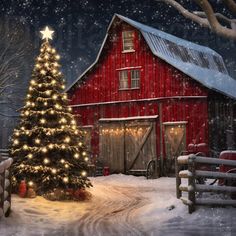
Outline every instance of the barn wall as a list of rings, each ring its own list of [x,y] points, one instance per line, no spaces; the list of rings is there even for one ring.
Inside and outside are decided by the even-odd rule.
[[[198,143],[203,142],[208,143],[208,110],[206,97],[208,96],[208,90],[198,83],[162,60],[153,55],[140,33],[135,29],[135,52],[127,53],[122,53],[122,28],[130,28],[127,24],[123,23],[122,25],[111,28],[108,39],[98,62],[86,75],[78,85],[73,87],[69,92],[71,100],[71,105],[85,104],[82,106],[73,108],[75,113],[79,114],[78,119],[80,125],[93,125],[92,146],[93,152],[95,156],[99,155],[99,127],[98,120],[101,118],[112,118],[136,116],[144,116],[159,115],[162,119],[158,119],[156,124],[157,148],[157,156],[159,157],[161,153],[165,154],[164,146],[163,144],[161,149],[161,141],[164,145],[164,135],[162,133],[162,141],[160,131],[163,122],[172,121],[187,121],[186,130],[187,140],[187,144],[191,143],[194,141]],[[118,69],[129,67],[136,67],[140,67],[141,72],[140,89],[119,90]],[[108,105],[96,105],[86,106],[86,104],[119,101],[150,99],[159,97],[159,100],[147,102],[135,101],[124,103],[115,103]],[[162,104],[162,112],[160,116],[159,111],[159,104]],[[196,96],[196,98],[180,98],[183,96]]]
[[[122,27],[128,27],[124,23],[123,26],[111,29],[109,40],[106,45],[97,65],[88,73],[84,79],[86,82],[79,85],[75,90],[71,91],[71,104],[78,104],[102,102],[115,101],[120,101],[138,99],[161,97],[178,96],[203,96],[207,95],[207,90],[199,84],[160,59],[154,56],[146,44],[141,34],[135,29],[136,40],[135,42],[136,48],[135,52],[127,53],[122,53]],[[118,73],[118,69],[129,67],[136,67],[140,65],[141,75],[141,82],[140,89],[119,90]]]

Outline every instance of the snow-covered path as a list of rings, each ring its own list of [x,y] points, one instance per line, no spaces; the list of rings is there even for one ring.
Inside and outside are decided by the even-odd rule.
[[[51,202],[39,197],[32,199],[23,199],[13,195],[13,211],[10,217],[0,220],[0,236],[62,236],[87,235],[91,236],[135,235],[177,235],[236,235],[236,227],[234,223],[236,219],[236,208],[206,208],[202,207],[189,216],[187,209],[175,196],[175,179],[171,178],[162,178],[155,180],[147,180],[143,177],[139,177],[120,175],[113,175],[106,177],[91,178],[94,186],[90,191],[93,195],[92,201],[86,202]]]

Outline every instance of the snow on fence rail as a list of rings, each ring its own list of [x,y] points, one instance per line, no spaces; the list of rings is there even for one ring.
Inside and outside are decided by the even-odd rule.
[[[227,193],[236,193],[236,186],[223,186],[219,185],[215,186],[211,185],[198,184],[196,180],[201,177],[206,177],[212,179],[227,179],[236,180],[236,173],[228,173],[212,171],[196,170],[196,164],[223,165],[227,166],[236,167],[236,160],[229,160],[214,158],[198,156],[193,154],[189,154],[191,155],[179,156],[176,161],[176,194],[177,198],[181,199],[184,204],[188,205],[189,213],[195,212],[195,205],[225,206],[229,205],[236,206],[236,200],[214,199],[205,199],[196,197],[196,192],[204,192]],[[181,184],[181,178],[188,178],[188,185]],[[188,192],[188,199],[182,197],[182,192]],[[181,170],[182,166],[187,166],[187,170]]]
[[[6,158],[0,157],[0,217],[5,216],[7,217],[9,215],[11,208],[11,180],[10,167],[13,161],[13,159],[11,158]]]

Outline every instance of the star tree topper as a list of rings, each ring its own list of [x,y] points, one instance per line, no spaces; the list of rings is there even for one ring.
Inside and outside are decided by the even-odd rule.
[[[44,30],[40,31],[40,32],[42,35],[42,39],[46,39],[47,42],[49,38],[50,39],[52,40],[52,34],[55,32],[51,30],[47,27],[49,26],[46,26]]]

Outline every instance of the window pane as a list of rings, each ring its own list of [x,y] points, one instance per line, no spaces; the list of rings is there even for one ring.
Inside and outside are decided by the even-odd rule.
[[[129,87],[128,84],[128,71],[124,70],[125,71],[119,71],[119,88],[121,89],[125,89]]]
[[[126,50],[133,50],[134,48],[134,32],[132,31],[124,31],[122,32],[123,40],[123,48],[124,52]]]
[[[140,70],[131,70],[131,88],[139,88],[140,86]]]

